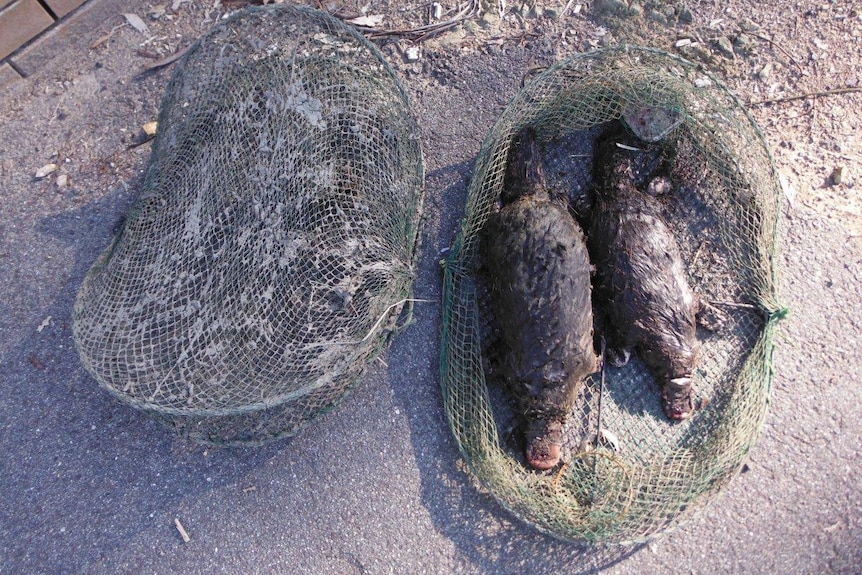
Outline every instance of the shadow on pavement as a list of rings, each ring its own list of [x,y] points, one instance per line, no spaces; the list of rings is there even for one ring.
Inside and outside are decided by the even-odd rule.
[[[173,521],[180,500],[233,482],[274,455],[286,444],[281,442],[255,449],[212,450],[184,441],[143,414],[114,400],[82,369],[71,336],[71,312],[75,294],[89,266],[108,243],[131,199],[120,190],[71,212],[44,218],[36,231],[70,245],[76,257],[70,276],[45,313],[51,316],[50,323],[11,347],[0,371],[0,449],[3,453],[0,483],[0,573],[81,573],[90,565],[99,564],[138,533],[155,525]]]

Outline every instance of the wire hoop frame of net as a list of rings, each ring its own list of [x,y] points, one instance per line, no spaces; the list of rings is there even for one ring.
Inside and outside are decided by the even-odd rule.
[[[445,264],[441,360],[441,384],[447,418],[463,458],[482,485],[513,514],[542,531],[565,540],[631,544],[648,540],[679,525],[737,474],[743,460],[760,433],[769,400],[772,376],[772,339],[776,322],[785,314],[776,295],[776,241],[779,193],[773,162],[764,139],[751,116],[727,88],[697,65],[654,49],[624,46],[573,56],[534,77],[508,106],[480,147],[469,188],[465,215]],[[703,348],[694,378],[697,400],[703,405],[689,421],[672,425],[661,412],[658,388],[642,363],[634,356],[625,368],[608,368],[604,386],[596,373],[584,387],[566,424],[563,464],[551,473],[530,471],[511,437],[514,417],[501,387],[487,378],[483,354],[492,314],[479,274],[478,247],[480,230],[498,205],[510,141],[523,126],[534,126],[545,151],[544,160],[550,186],[563,190],[577,207],[590,187],[593,147],[597,135],[630,108],[662,108],[681,115],[683,123],[661,141],[674,163],[670,173],[675,189],[662,213],[679,242],[692,287],[704,300],[718,302],[723,324],[713,332],[697,330]]]
[[[142,189],[117,237],[89,270],[75,301],[73,333],[83,364],[99,384],[119,399],[165,420],[196,440],[214,443],[253,443],[295,433],[313,417],[331,408],[358,379],[392,332],[412,287],[424,182],[424,163],[417,129],[404,88],[376,48],[352,28],[319,10],[279,5],[247,9],[218,24],[191,48],[175,71],[162,102],[155,141]]]

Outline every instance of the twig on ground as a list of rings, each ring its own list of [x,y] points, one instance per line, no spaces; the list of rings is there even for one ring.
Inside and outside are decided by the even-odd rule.
[[[178,50],[172,54],[152,63],[145,65],[142,73],[150,71],[170,64],[176,61],[186,54],[193,44],[191,44]]]
[[[155,135],[147,135],[145,138],[137,142],[134,142],[126,146],[126,150],[131,150],[135,148],[139,147],[151,141],[155,138]]]
[[[845,88],[839,88],[831,90],[819,91],[789,96],[758,101],[749,103],[749,106],[757,106],[783,102],[787,102],[805,99],[850,93],[862,92],[862,87],[847,87]]]
[[[175,517],[175,525],[181,536],[184,542],[184,543],[188,543],[192,540],[182,524],[179,519]]]
[[[90,49],[95,49],[99,47],[107,42],[121,29],[128,24],[124,22],[116,26],[109,32],[103,36],[98,39],[90,45]]]
[[[372,38],[397,37],[403,37],[411,40],[415,42],[420,42],[449,29],[464,21],[468,20],[479,13],[479,0],[468,0],[464,7],[460,9],[458,13],[448,20],[442,22],[430,24],[408,29],[392,30],[379,30],[375,28],[360,26],[355,26],[356,29]]]
[[[755,34],[756,37],[762,40],[768,42],[772,46],[777,49],[781,52],[799,69],[800,73],[802,72],[802,67],[800,63],[786,50],[782,46],[771,39],[765,36],[759,34]]]

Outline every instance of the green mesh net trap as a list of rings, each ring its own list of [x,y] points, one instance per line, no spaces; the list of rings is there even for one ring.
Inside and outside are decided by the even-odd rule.
[[[73,335],[85,368],[114,396],[167,422],[197,441],[217,443],[256,442],[292,434],[316,415],[331,408],[358,378],[395,328],[412,285],[424,176],[421,146],[405,92],[379,52],[357,32],[321,11],[283,6],[268,6],[240,12],[218,25],[194,45],[176,70],[162,103],[156,137],[142,189],[118,235],[88,272],[75,301]]]
[[[776,321],[784,314],[776,296],[775,250],[779,195],[771,155],[752,117],[721,83],[693,63],[649,48],[619,47],[571,57],[536,76],[507,108],[482,145],[468,191],[466,214],[445,264],[441,377],[446,413],[462,455],[481,484],[518,517],[553,536],[568,540],[625,543],[644,541],[680,524],[735,475],[762,428],[770,395],[772,338]],[[533,126],[540,141],[549,187],[568,196],[574,213],[588,200],[596,138],[614,122],[638,117],[638,110],[653,110],[653,119],[639,127],[642,138],[657,141],[671,161],[672,190],[662,202],[662,214],[677,239],[692,288],[713,307],[713,326],[697,330],[702,348],[694,376],[696,413],[683,423],[671,423],[662,412],[657,385],[636,354],[624,368],[606,367],[604,383],[598,373],[586,381],[565,424],[562,464],[549,472],[536,472],[526,466],[514,430],[517,425],[510,396],[489,374],[487,350],[493,314],[480,272],[480,231],[499,204],[510,143],[522,127]]]

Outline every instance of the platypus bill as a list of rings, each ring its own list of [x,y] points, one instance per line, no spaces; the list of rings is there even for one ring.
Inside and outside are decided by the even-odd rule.
[[[541,470],[553,468],[559,462],[562,442],[562,427],[584,379],[597,370],[598,362],[593,346],[593,322],[590,295],[590,266],[583,234],[563,202],[549,197],[535,133],[532,128],[525,128],[514,137],[509,155],[500,211],[491,217],[484,231],[483,243],[484,261],[501,347],[500,367],[526,425],[526,459],[532,467]]]
[[[699,347],[695,324],[699,301],[689,286],[677,242],[661,215],[661,207],[657,199],[641,191],[658,169],[659,161],[656,149],[638,149],[646,146],[619,129],[611,132],[596,148],[594,180],[597,184],[588,239],[591,259],[596,268],[595,294],[598,313],[603,315],[605,337],[625,364],[630,348],[635,348],[661,386],[663,411],[671,420],[684,420],[693,413],[692,378]]]

